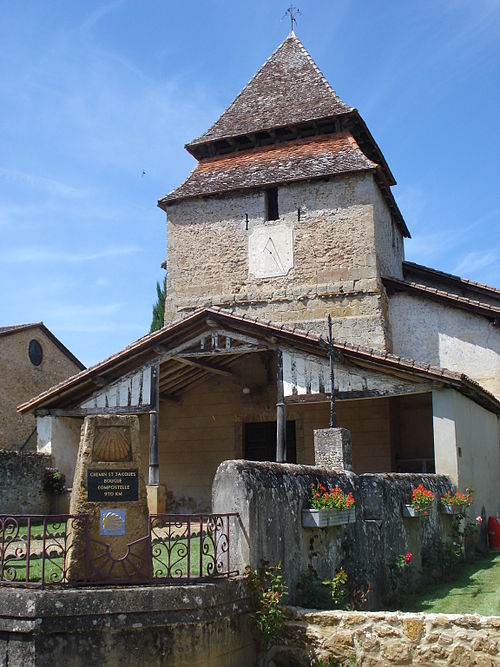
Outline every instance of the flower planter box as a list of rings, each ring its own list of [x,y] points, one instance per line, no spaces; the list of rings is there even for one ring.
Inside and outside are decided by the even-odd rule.
[[[466,507],[455,505],[441,505],[441,513],[448,515],[460,515],[465,516],[468,508]]]
[[[318,528],[336,526],[349,524],[355,522],[355,506],[344,510],[330,509],[302,509],[302,526],[308,528]]]
[[[426,516],[429,514],[430,508],[424,509],[417,509],[411,505],[405,504],[402,509],[402,514],[404,518],[417,518]]]

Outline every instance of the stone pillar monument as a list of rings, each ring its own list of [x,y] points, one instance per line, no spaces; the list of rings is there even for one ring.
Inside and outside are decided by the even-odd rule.
[[[139,422],[136,416],[103,415],[86,417],[83,424],[72,490],[70,509],[70,514],[86,514],[88,518],[88,528],[81,522],[69,522],[68,543],[70,547],[65,563],[67,579],[73,581],[146,581],[150,575],[151,561],[149,545],[149,522],[146,489],[140,465]]]
[[[352,470],[352,448],[350,430],[343,428],[337,427],[331,428],[314,430],[314,441],[315,465],[347,470]]]

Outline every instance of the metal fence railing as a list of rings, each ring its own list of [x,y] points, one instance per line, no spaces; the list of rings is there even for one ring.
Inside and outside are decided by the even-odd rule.
[[[178,579],[186,581],[207,578],[226,576],[237,573],[231,571],[230,560],[230,517],[237,517],[235,513],[222,514],[176,515],[160,514],[150,515],[150,528],[152,555],[152,578],[156,581]]]
[[[44,587],[54,585],[79,586],[87,584],[142,584],[198,581],[234,575],[238,573],[230,568],[230,537],[231,523],[238,515],[234,513],[220,514],[155,514],[149,516],[149,533],[129,544],[126,552],[118,557],[111,552],[112,538],[90,536],[88,515],[0,515],[0,585]]]
[[[75,533],[74,528],[88,535],[88,515],[0,515],[0,584],[7,585],[44,586],[67,583],[66,569],[70,553],[74,549],[72,537]],[[87,560],[86,544],[85,540],[79,554],[74,553],[84,564]]]

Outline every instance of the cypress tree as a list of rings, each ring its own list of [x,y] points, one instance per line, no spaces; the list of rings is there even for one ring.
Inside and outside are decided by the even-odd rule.
[[[155,305],[154,303],[153,309],[152,324],[151,322],[150,332],[152,332],[162,328],[164,324],[165,300],[166,296],[166,278],[163,282],[163,288],[160,284],[158,280],[156,285],[157,295],[157,301]]]

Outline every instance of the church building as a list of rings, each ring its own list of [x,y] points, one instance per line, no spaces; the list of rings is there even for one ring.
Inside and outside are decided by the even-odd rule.
[[[184,183],[158,201],[167,216],[167,290],[164,327],[18,408],[39,415],[39,448],[65,464],[71,476],[83,417],[92,414],[138,414],[151,509],[188,512],[209,509],[212,480],[218,465],[225,459],[281,460],[314,465],[313,430],[328,426],[331,383],[326,337],[328,315],[332,318],[335,346],[335,389],[338,424],[351,430],[354,472],[437,472],[449,475],[461,490],[474,486],[478,508],[492,514],[499,511],[498,478],[500,471],[500,290],[405,261],[403,240],[411,235],[390,189],[396,181],[378,145],[357,110],[340,99],[292,31],[209,130],[185,146],[198,162]]]
[[[405,261],[403,241],[411,236],[390,189],[396,182],[379,148],[357,110],[343,102],[334,91],[292,31],[212,127],[185,147],[200,162],[182,185],[158,201],[167,214],[167,276],[166,325],[202,306],[218,306],[325,334],[328,314],[332,316],[336,338],[467,373],[500,397],[500,291]]]

